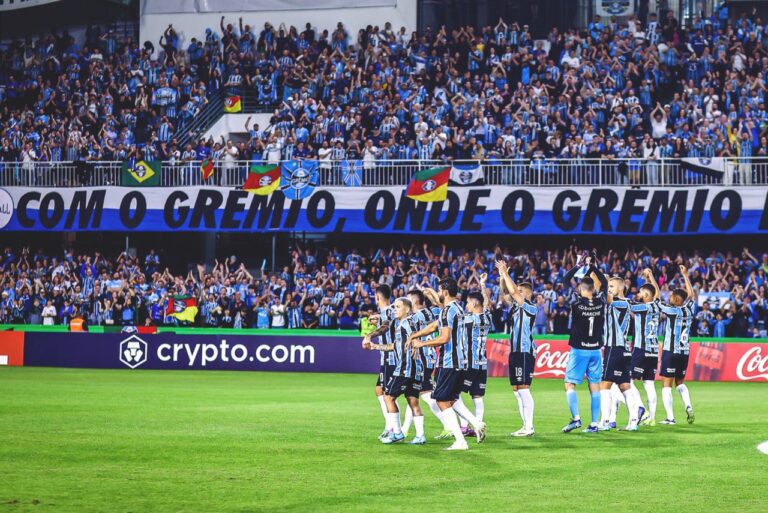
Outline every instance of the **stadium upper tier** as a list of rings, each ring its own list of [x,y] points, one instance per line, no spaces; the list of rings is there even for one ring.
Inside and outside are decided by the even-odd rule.
[[[0,161],[44,162],[63,161],[119,161],[131,158],[168,161],[250,159],[269,155],[280,160],[303,158],[346,160],[589,158],[665,158],[768,155],[765,97],[768,60],[764,25],[757,17],[697,19],[684,29],[671,14],[661,21],[652,15],[644,27],[635,16],[624,22],[592,21],[586,30],[552,30],[541,39],[511,20],[499,20],[495,26],[432,30],[410,34],[384,23],[381,27],[340,27],[332,32],[282,27],[222,24],[182,47],[171,25],[157,42],[119,41],[115,33],[89,29],[81,42],[65,33],[14,43],[0,54]],[[221,102],[223,95],[249,96],[275,112],[268,126],[247,125],[248,139],[229,147],[225,141],[196,141],[183,145],[197,116]]]

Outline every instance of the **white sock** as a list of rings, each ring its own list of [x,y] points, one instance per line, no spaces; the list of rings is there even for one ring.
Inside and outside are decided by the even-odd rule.
[[[463,402],[463,398],[460,396],[454,403],[454,410],[457,412],[459,424],[462,430],[466,430],[469,424],[468,420],[460,412],[461,406],[463,406],[466,410],[466,407]],[[460,407],[456,407],[457,402],[461,404]]]
[[[637,425],[638,421],[637,417],[638,411],[638,407],[634,393],[630,388],[623,392],[623,393],[627,406],[629,418],[628,425]]]
[[[473,399],[475,410],[475,417],[481,422],[483,421],[484,413],[484,397],[477,397]]]
[[[441,411],[435,400],[431,397],[431,392],[428,392],[421,395],[421,399],[426,402],[433,414],[442,422],[441,417]]]
[[[452,408],[448,408],[448,409],[441,411],[441,418],[443,423],[447,430],[451,431],[457,443],[467,443],[462,432],[455,412]]]
[[[514,394],[516,398],[518,403],[519,411],[520,416],[523,423],[523,428],[525,425],[525,419],[524,404],[522,400],[522,396],[520,395],[520,391],[514,391]]]
[[[396,434],[402,434],[400,419],[400,415],[398,411],[394,413],[389,413],[390,420],[392,431]]]
[[[531,431],[533,431],[534,427],[533,423],[534,413],[534,401],[530,389],[520,389],[519,392],[521,399],[523,403],[524,413],[524,429]]]
[[[385,430],[389,431],[391,429],[389,424],[388,411],[383,395],[376,396],[379,401],[381,409],[385,419]]]
[[[647,403],[648,407],[649,415],[651,419],[655,419],[658,399],[654,381],[652,380],[644,380],[643,384],[647,397]]]
[[[464,418],[476,431],[479,427],[480,423],[478,420],[466,406],[461,399],[454,401],[453,408],[459,416]]]
[[[413,421],[413,412],[410,406],[411,405],[407,405],[402,426],[402,432],[408,432]]]
[[[641,396],[638,389],[637,389],[635,384],[634,381],[630,381],[630,388],[635,391],[637,392],[637,397],[639,402],[639,406],[644,407],[642,408],[646,409]]]
[[[413,416],[413,423],[415,427],[416,435],[418,437],[424,437],[424,415],[418,416]]]
[[[689,391],[686,384],[681,384],[676,387],[686,408],[686,410],[693,407],[692,406]]]
[[[627,404],[626,403],[624,396],[616,383],[612,384],[610,391],[612,400],[611,403],[611,407],[610,422],[616,422],[617,413],[621,403]]]
[[[606,424],[610,423],[610,421],[612,410],[613,402],[611,398],[611,393],[610,389],[600,389],[601,403],[601,413],[602,417],[601,422],[602,424]]]
[[[662,400],[666,413],[666,419],[672,420],[674,419],[673,402],[672,387],[662,387]]]

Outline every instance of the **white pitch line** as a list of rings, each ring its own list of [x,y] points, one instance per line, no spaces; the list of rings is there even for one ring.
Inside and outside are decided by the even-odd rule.
[[[760,443],[757,447],[758,451],[766,455],[768,455],[768,441],[767,441]]]

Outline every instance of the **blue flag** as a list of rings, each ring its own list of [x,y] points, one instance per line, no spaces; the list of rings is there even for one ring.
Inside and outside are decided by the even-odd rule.
[[[340,163],[340,168],[342,176],[342,181],[345,187],[358,187],[362,185],[362,161],[360,160],[353,161],[345,160]]]
[[[310,196],[319,182],[318,161],[302,161],[292,160],[283,163],[281,171],[281,182],[280,187],[285,196],[289,199],[294,200],[299,200],[304,199]]]

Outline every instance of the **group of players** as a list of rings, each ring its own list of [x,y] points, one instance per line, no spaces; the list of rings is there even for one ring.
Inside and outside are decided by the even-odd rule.
[[[571,324],[569,340],[570,351],[564,382],[571,419],[562,431],[567,433],[582,427],[576,389],[587,376],[591,400],[591,420],[583,432],[594,433],[616,428],[616,413],[621,403],[626,404],[629,420],[624,430],[635,431],[639,425],[655,426],[657,399],[655,381],[659,358],[658,329],[661,313],[667,318],[660,370],[663,379],[662,396],[666,417],[662,424],[675,424],[672,387],[676,386],[685,406],[688,422],[693,424],[694,414],[685,380],[689,350],[688,338],[696,302],[686,267],[679,266],[685,285],[672,291],[667,304],[659,300],[659,288],[650,269],[641,273],[644,283],[633,301],[626,300],[624,279],[607,278],[596,265],[597,255],[584,253],[563,279],[567,285],[580,281],[570,292]],[[378,439],[384,444],[403,442],[411,426],[415,426],[415,437],[407,443],[417,445],[425,444],[423,401],[444,426],[439,438],[454,438],[454,443],[445,450],[467,450],[466,436],[475,436],[479,444],[485,440],[484,399],[487,377],[486,342],[492,324],[487,276],[483,273],[479,291],[469,292],[464,309],[458,299],[458,287],[455,279],[447,277],[440,281],[438,291],[417,288],[391,303],[391,288],[382,284],[376,291],[378,314],[370,318],[378,327],[363,338],[363,349],[381,351],[380,370],[375,390],[385,418],[385,429]],[[532,335],[537,311],[530,283],[514,283],[503,260],[495,263],[500,277],[501,299],[512,308],[513,322],[510,336],[509,379],[518,403],[522,427],[510,435],[517,437],[534,436],[534,401],[530,390],[534,372],[536,347]],[[408,404],[402,424],[396,398],[405,395]],[[474,413],[461,400],[461,393],[468,393],[473,399]],[[647,401],[646,405],[633,381],[643,382]],[[630,319],[634,319],[634,334],[629,343]]]

